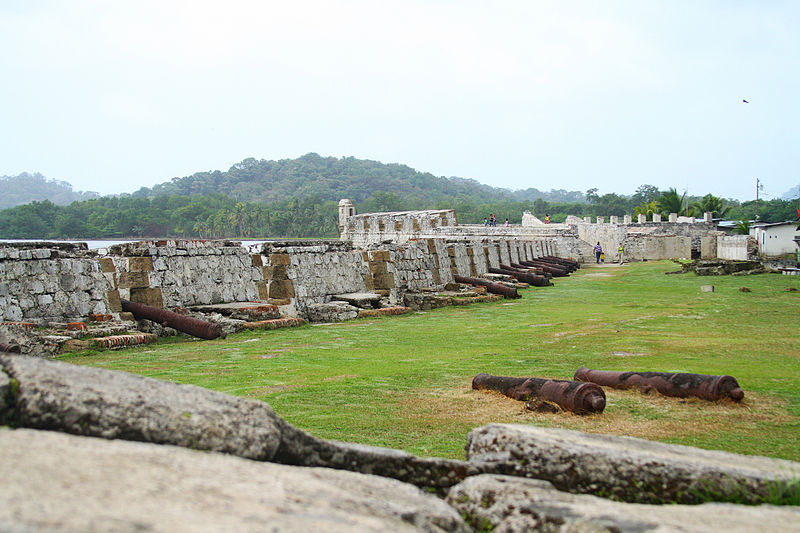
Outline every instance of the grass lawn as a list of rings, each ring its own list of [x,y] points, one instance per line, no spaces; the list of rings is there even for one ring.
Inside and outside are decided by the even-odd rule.
[[[467,432],[489,422],[510,422],[616,434],[722,450],[800,460],[800,293],[783,290],[800,287],[800,277],[769,274],[750,276],[698,277],[693,274],[664,275],[679,268],[672,262],[647,262],[615,267],[589,265],[568,277],[555,280],[555,287],[522,289],[522,299],[447,308],[392,317],[356,320],[345,323],[236,334],[224,340],[167,339],[150,346],[114,351],[74,353],[59,357],[67,362],[115,369],[263,400],[290,422],[320,437],[397,448],[421,455],[463,458]],[[681,399],[606,389],[607,404],[604,414],[588,416],[526,412],[524,404],[494,393],[471,391],[471,381],[476,373],[569,379],[580,365],[595,369],[732,374],[746,393],[742,403]],[[700,285],[715,284],[715,293],[700,292]],[[739,292],[746,285],[752,292]]]

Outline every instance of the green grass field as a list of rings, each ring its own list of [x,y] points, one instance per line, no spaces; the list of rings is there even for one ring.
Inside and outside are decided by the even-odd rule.
[[[800,292],[786,290],[800,287],[799,277],[768,274],[752,276],[698,277],[693,274],[664,275],[678,267],[669,261],[618,266],[587,266],[568,278],[556,279],[554,287],[522,289],[523,299],[440,309],[400,316],[262,332],[247,332],[216,341],[198,341],[183,337],[140,348],[62,355],[62,361],[115,369],[264,400],[288,421],[320,437],[398,448],[420,455],[463,458],[467,432],[489,422],[510,422],[617,434],[728,451],[800,460]],[[581,364],[593,369],[671,371],[734,375],[746,393],[742,403],[681,399],[606,389],[607,405],[604,414],[588,416],[526,412],[523,404],[497,394],[471,390],[471,379],[479,372],[511,376],[533,376],[569,379]],[[716,285],[713,294],[699,291],[704,284]],[[752,292],[739,292],[746,285]]]

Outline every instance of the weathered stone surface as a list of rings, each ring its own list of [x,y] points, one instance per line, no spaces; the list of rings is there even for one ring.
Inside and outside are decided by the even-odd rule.
[[[380,302],[381,295],[374,293],[349,293],[345,294],[337,294],[332,296],[332,299],[343,301],[357,307],[364,309],[372,309],[376,303]]]
[[[153,262],[151,257],[129,257],[128,260],[128,270],[131,272],[137,272],[135,271],[146,272],[153,271]]]
[[[279,265],[290,265],[290,258],[288,254],[284,253],[274,253],[269,255],[269,261],[270,265],[274,266]]]
[[[314,303],[307,306],[306,312],[306,316],[309,322],[323,323],[344,321],[356,318],[358,315],[358,308],[345,302],[336,301],[325,303]]]
[[[274,280],[269,283],[269,293],[268,291],[269,298],[282,299],[295,297],[294,285],[291,280]]]
[[[399,450],[349,443],[319,439],[285,423],[281,446],[274,460],[281,463],[302,466],[321,466],[395,478],[421,487],[444,488],[452,486],[468,476],[483,472],[483,465],[475,465],[463,461],[434,458],[420,458]]]
[[[748,493],[756,503],[759,496],[764,497],[776,486],[785,485],[800,476],[800,463],[757,456],[748,456],[661,443],[626,437],[583,433],[575,431],[518,425],[491,424],[472,431],[468,436],[467,455],[469,461],[493,472],[548,480],[559,489],[573,492],[598,494],[619,500],[652,503],[669,502],[694,503],[698,501],[697,490],[731,494]]]
[[[120,272],[118,279],[118,288],[144,288],[149,287],[149,277],[147,272]]]
[[[130,301],[147,305],[158,308],[164,308],[161,288],[132,288],[130,291]]]
[[[4,418],[0,423],[13,423],[21,427],[45,429],[83,435],[171,444],[198,449],[224,452],[252,459],[269,460],[274,456],[280,441],[280,420],[269,405],[259,401],[235,397],[193,386],[175,384],[123,373],[33,358],[0,356],[0,369],[19,383],[14,412]]]
[[[4,480],[0,487],[0,529],[7,531],[145,531],[162,532],[185,531],[395,531],[464,532],[469,530],[455,510],[442,501],[410,485],[383,478],[319,468],[300,468],[249,461],[240,458],[167,446],[79,437],[43,431],[0,429],[0,476]]]
[[[800,507],[748,506],[727,504],[677,505],[652,505],[621,503],[589,495],[577,495],[559,491],[546,481],[494,475],[479,475],[467,479],[450,490],[446,500],[461,513],[476,530],[491,530],[495,532],[546,531],[638,533],[651,532],[707,532],[746,533],[762,530],[766,524],[773,531],[788,531],[796,529],[800,523]]]
[[[448,306],[452,304],[453,298],[445,295],[425,293],[415,293],[409,292],[404,295],[404,305],[415,310],[428,310]]]
[[[305,466],[319,466],[387,476],[423,487],[443,488],[451,486],[469,475],[482,472],[481,467],[454,460],[420,458],[401,451],[319,439],[292,426],[276,415],[268,404],[255,400],[235,397],[189,385],[180,385],[108,370],[21,356],[0,356],[0,376],[8,377],[8,385],[0,384],[0,393],[6,406],[4,411],[0,408],[0,424],[106,438],[169,444],[201,450],[217,451],[251,459]]]

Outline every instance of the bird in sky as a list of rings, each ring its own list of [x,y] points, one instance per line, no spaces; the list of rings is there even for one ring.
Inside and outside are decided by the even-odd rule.
[[[742,102],[745,103],[750,103],[745,99],[743,99]]]

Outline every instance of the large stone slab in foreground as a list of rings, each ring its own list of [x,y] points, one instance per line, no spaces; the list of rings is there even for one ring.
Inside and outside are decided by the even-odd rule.
[[[178,447],[81,437],[46,431],[0,429],[0,502],[0,531],[112,531],[116,532],[291,531],[305,532],[366,531],[403,531],[458,532],[469,531],[456,511],[440,500],[410,485],[389,479],[319,468],[303,468],[256,462],[227,455],[189,450]]]
[[[568,531],[572,533],[590,532],[645,533],[661,533],[674,532],[701,533],[705,532],[748,533],[766,528],[770,531],[796,531],[800,526],[800,507],[755,506],[709,503],[698,505],[654,505],[622,503],[588,495],[579,495],[558,491],[547,481],[485,474],[469,478],[450,490],[447,499],[476,530],[487,530],[491,527],[495,533],[529,531]]]
[[[672,502],[695,503],[699,501],[698,492],[724,494],[745,494],[751,502],[758,503],[777,488],[785,487],[800,477],[800,463],[757,456],[747,456],[617,436],[591,434],[568,430],[541,428],[532,426],[492,424],[474,430],[468,435],[467,456],[469,461],[482,467],[484,471],[548,480],[559,489],[574,492],[595,494],[624,501],[652,503]]]
[[[320,466],[390,477],[422,487],[442,488],[451,486],[480,470],[463,461],[434,458],[422,458],[397,450],[320,439],[294,427],[276,415],[268,404],[257,400],[236,397],[190,385],[182,385],[104,369],[73,365],[61,362],[22,356],[0,356],[0,424],[56,431],[79,435],[167,444],[202,450],[221,452],[257,460],[304,466]]]

